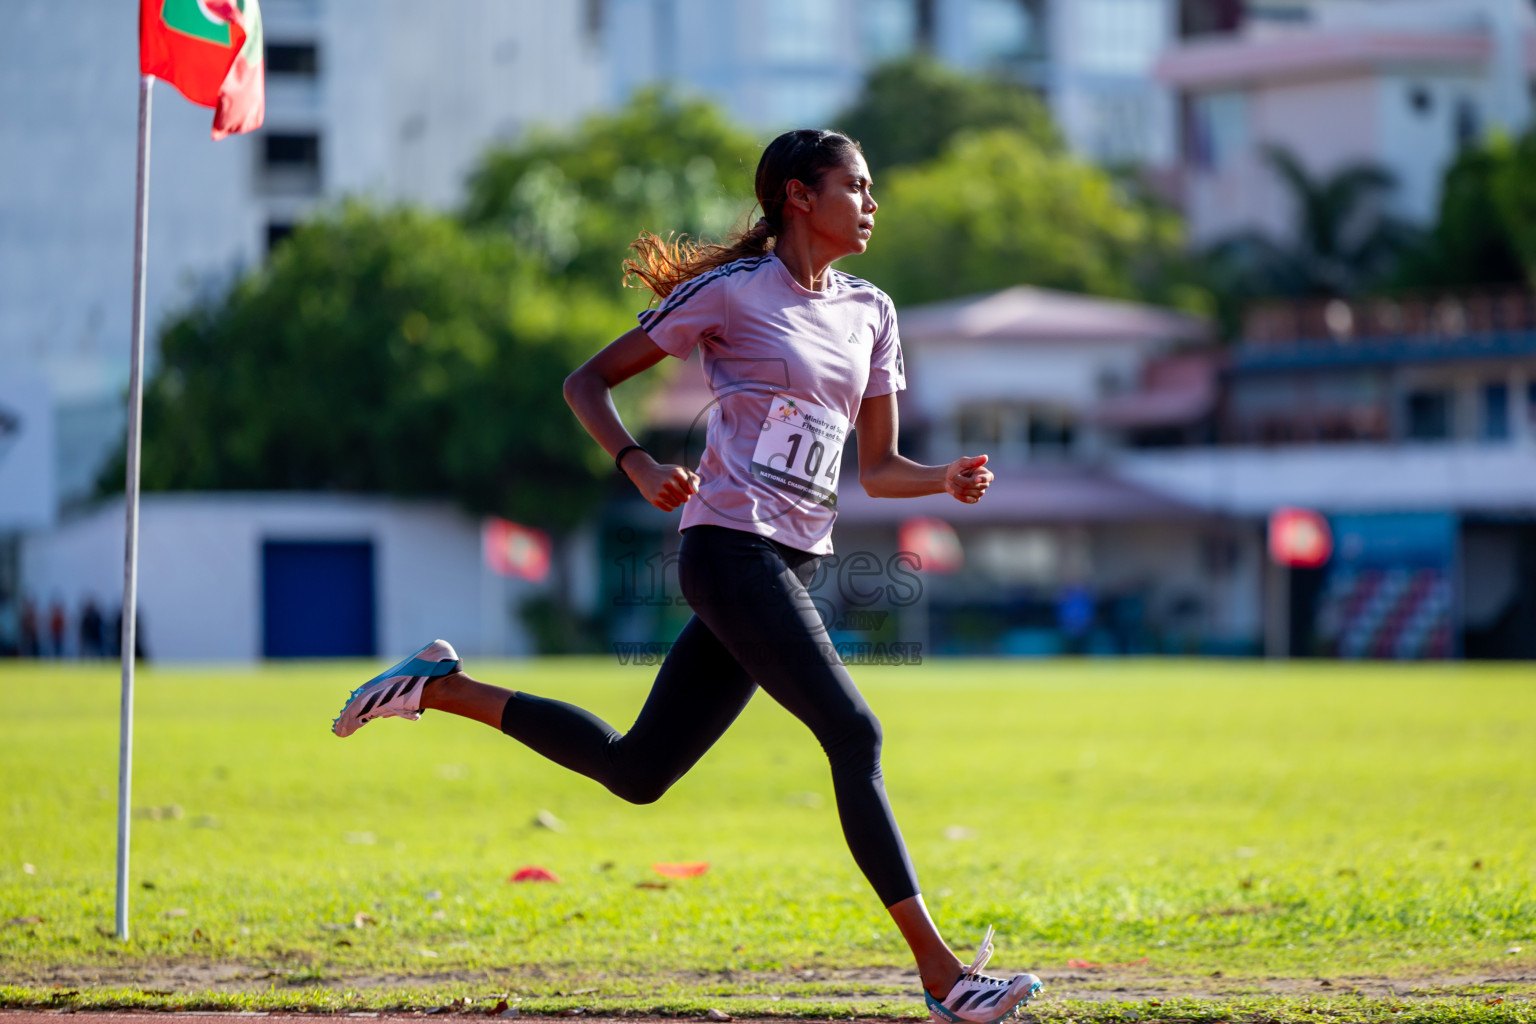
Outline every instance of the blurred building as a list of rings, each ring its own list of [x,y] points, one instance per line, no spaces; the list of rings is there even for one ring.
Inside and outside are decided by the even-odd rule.
[[[1271,639],[1271,648],[1290,653],[1361,657],[1536,657],[1536,297],[1522,291],[1422,298],[1276,303],[1253,310],[1230,361],[1223,390],[1219,446],[1141,453],[1123,466],[1137,482],[1219,514],[1259,520],[1284,505],[1326,512],[1333,520],[1334,557],[1317,571],[1269,570],[1290,578],[1269,585],[1287,603],[1285,636]]]
[[[531,653],[531,640],[508,612],[514,600],[530,597],[536,586],[494,577],[482,559],[480,522],[442,502],[337,495],[228,493],[146,495],[141,514],[140,619],[144,652],[151,659],[173,661],[252,661],[260,658],[371,657],[410,651],[438,635],[450,640],[461,653],[497,656]],[[21,571],[37,599],[59,604],[70,626],[63,655],[79,653],[73,640],[81,610],[89,605],[108,610],[121,608],[124,510],[119,498],[48,532],[30,535],[20,549]]]
[[[1277,0],[1252,4],[1242,17],[1224,22],[1232,31],[1200,35],[1170,49],[1158,62],[1157,77],[1177,91],[1180,114],[1176,185],[1195,245],[1204,245],[1248,228],[1287,238],[1295,225],[1291,194],[1265,158],[1266,147],[1284,147],[1313,176],[1325,177],[1349,165],[1367,162],[1388,170],[1397,180],[1387,210],[1411,223],[1424,224],[1435,218],[1443,173],[1462,147],[1497,131],[1519,134],[1531,123],[1531,85],[1536,66],[1536,14],[1528,0]]]
[[[163,83],[154,92],[146,327],[151,337],[167,315],[220,290],[239,273],[259,265],[299,220],[320,206],[351,195],[449,208],[461,200],[463,178],[486,145],[538,123],[562,124],[603,102],[601,48],[581,4],[510,0],[459,0],[446,4],[397,0],[265,0],[267,116],[260,132],[210,142],[211,111],[188,103]],[[0,190],[0,378],[25,371],[44,376],[55,403],[59,498],[66,504],[89,494],[104,457],[120,441],[130,344],[137,90],[137,4],[106,0],[8,0],[0,5],[0,147],[5,156],[5,187]]]
[[[824,124],[855,99],[866,71],[883,61],[921,49],[958,68],[998,72],[1026,83],[1043,95],[1071,148],[1090,159],[1110,163],[1163,164],[1173,157],[1174,111],[1170,91],[1151,75],[1158,54],[1179,34],[1179,5],[1173,0],[646,0],[586,0],[587,10],[602,23],[609,69],[609,101],[618,103],[638,85],[663,80],[695,89],[718,101],[744,122],[767,131]]]

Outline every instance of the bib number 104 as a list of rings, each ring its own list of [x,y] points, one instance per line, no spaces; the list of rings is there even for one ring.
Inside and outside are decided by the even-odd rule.
[[[835,489],[837,473],[841,462],[840,458],[828,459],[826,446],[819,440],[811,440],[806,447],[805,458],[801,471],[806,478],[814,480],[825,462],[826,469],[823,477],[829,482],[828,486]],[[802,442],[807,435],[796,433],[789,438],[790,449],[785,458],[787,468],[794,472]]]
[[[759,480],[796,498],[832,508],[836,508],[836,491],[842,451],[848,432],[848,421],[837,413],[812,404],[780,395],[772,400],[769,413],[764,420],[751,462],[752,473]]]

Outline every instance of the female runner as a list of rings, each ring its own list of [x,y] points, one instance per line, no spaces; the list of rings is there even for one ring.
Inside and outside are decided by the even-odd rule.
[[[992,480],[985,455],[961,458],[945,466],[921,466],[897,454],[897,392],[906,386],[894,308],[885,293],[830,266],[836,260],[866,250],[877,210],[865,161],[856,143],[836,131],[796,130],[776,138],[761,156],[754,189],[764,216],[730,245],[681,246],[643,234],[627,267],[664,300],[567,378],[564,394],[579,420],[651,504],[667,512],[682,506],[679,584],[694,614],[678,635],[631,730],[623,735],[582,708],[473,680],[447,642],[438,640],[354,691],[332,728],[344,737],[373,719],[439,710],[486,723],[635,804],[655,801],[693,766],[734,721],[759,686],[811,729],[829,758],[838,810],[850,851],[913,952],[933,1019],[950,1023],[998,1021],[1029,1000],[1041,986],[1031,973],[1000,980],[979,973],[991,951],[990,927],[975,962],[964,966],[945,944],[929,915],[883,787],[880,726],[835,650],[806,591],[831,543],[841,456],[850,424],[857,426],[859,482],[871,496],[898,498],[946,492],[963,503],[979,502]],[[610,389],[672,355],[685,359],[697,344],[715,397],[699,469],[656,462],[626,431],[611,400]]]

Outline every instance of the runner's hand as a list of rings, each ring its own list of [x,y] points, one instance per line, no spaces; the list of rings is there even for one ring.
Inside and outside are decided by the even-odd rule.
[[[989,457],[984,455],[963,457],[950,464],[946,469],[946,491],[960,501],[967,503],[975,503],[979,501],[994,478],[994,474],[984,467]]]
[[[629,476],[646,500],[663,511],[670,512],[688,500],[691,495],[698,492],[699,476],[685,466],[657,463],[646,453],[640,452],[626,459],[625,467]]]

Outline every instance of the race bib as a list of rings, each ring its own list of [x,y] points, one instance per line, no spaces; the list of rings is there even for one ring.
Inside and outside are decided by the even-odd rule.
[[[839,413],[800,399],[776,393],[771,400],[768,414],[763,422],[750,465],[754,477],[781,491],[835,509],[837,481],[843,449],[848,435],[849,421]]]

